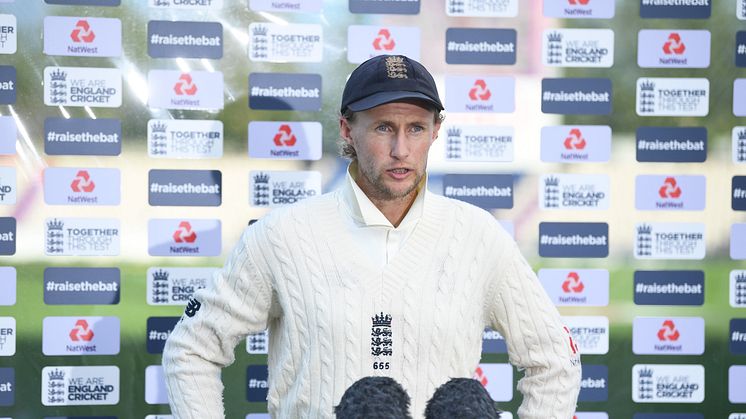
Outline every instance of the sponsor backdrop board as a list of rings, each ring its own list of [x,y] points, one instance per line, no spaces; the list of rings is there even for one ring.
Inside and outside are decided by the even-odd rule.
[[[249,46],[249,58],[253,61],[286,62],[321,62],[323,58],[323,31],[321,25],[305,24],[299,24],[287,25],[267,23],[253,23],[248,26],[252,37]]]
[[[122,33],[121,23],[120,19],[48,16],[44,20],[44,54],[51,55],[95,57],[117,57],[121,55]],[[70,37],[61,37],[57,34],[69,32]]]
[[[0,419],[29,417],[51,419],[171,419],[160,363],[164,343],[196,291],[211,285],[246,224],[273,210],[336,189],[345,179],[346,160],[337,158],[339,102],[343,83],[357,64],[381,54],[407,54],[431,68],[447,115],[429,155],[429,189],[484,208],[513,236],[582,352],[583,373],[577,419],[703,419],[707,417],[746,419],[746,134],[746,0],[540,0],[529,2],[514,0],[0,0]],[[267,330],[240,338],[235,363],[223,371],[227,418],[267,419]],[[479,369],[472,371],[512,419],[522,401],[516,385],[523,373],[509,366],[508,344],[498,330],[482,333]]]
[[[148,123],[147,133],[148,143],[148,155],[153,158],[174,159],[186,159],[219,158],[223,155],[224,130],[222,121],[211,120],[161,119],[151,119]]]
[[[596,67],[607,68],[613,66],[614,56],[614,31],[606,29],[596,30],[592,29],[548,29],[543,32],[542,53],[543,64],[548,66],[571,67]]]
[[[15,120],[10,116],[0,116],[0,154],[16,154],[16,141],[17,129]]]
[[[0,267],[0,288],[5,291],[0,296],[0,305],[5,306],[11,306],[16,303],[17,281],[17,272],[15,267]]]
[[[0,14],[0,34],[2,34],[0,38],[0,54],[14,54],[17,50],[17,36],[18,32],[17,27],[17,20],[14,15],[4,14]]]
[[[49,267],[44,270],[43,276],[44,284],[44,303],[50,305],[101,305],[116,304],[120,303],[121,287],[121,274],[119,268],[88,267]]]
[[[122,131],[120,119],[108,118],[89,119],[79,118],[53,118],[45,118],[44,125],[44,152],[49,155],[89,155],[116,156],[121,153],[122,145]]]

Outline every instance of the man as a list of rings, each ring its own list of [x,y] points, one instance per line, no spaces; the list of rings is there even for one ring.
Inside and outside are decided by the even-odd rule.
[[[506,340],[511,362],[527,374],[517,385],[525,397],[518,413],[521,418],[572,418],[581,379],[579,357],[567,329],[514,242],[490,214],[471,205],[432,194],[425,189],[427,152],[438,135],[442,107],[433,78],[421,64],[404,56],[380,56],[364,62],[351,75],[343,92],[339,133],[352,160],[342,189],[271,212],[245,230],[239,243],[209,287],[197,292],[166,344],[163,361],[172,409],[177,419],[223,418],[221,368],[234,362],[234,347],[248,334],[269,328],[269,412],[276,418],[330,418],[344,391],[362,376],[390,376],[402,384],[412,400],[412,414],[420,418],[435,389],[453,377],[471,377],[480,361],[482,333],[485,325],[499,331]]]

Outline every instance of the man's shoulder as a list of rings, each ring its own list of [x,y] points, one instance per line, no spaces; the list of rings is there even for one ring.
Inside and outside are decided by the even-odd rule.
[[[428,196],[428,200],[430,200],[436,205],[444,207],[448,212],[452,213],[458,211],[462,213],[464,217],[477,222],[497,221],[491,213],[481,208],[467,202],[433,193],[429,191]]]
[[[474,205],[463,201],[447,197],[433,193],[429,193],[428,199],[433,205],[444,209],[444,213],[447,221],[454,222],[465,226],[468,230],[485,234],[491,234],[501,240],[513,240],[504,228],[492,213]]]

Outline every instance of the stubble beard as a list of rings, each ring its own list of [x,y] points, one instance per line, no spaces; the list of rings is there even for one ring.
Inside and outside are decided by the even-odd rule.
[[[391,201],[402,200],[410,196],[417,188],[424,176],[424,173],[416,173],[413,183],[403,191],[396,191],[387,186],[384,180],[385,173],[376,174],[374,177],[368,171],[363,169],[358,162],[359,173],[366,179],[368,184],[372,187],[371,194],[372,192],[371,200]]]

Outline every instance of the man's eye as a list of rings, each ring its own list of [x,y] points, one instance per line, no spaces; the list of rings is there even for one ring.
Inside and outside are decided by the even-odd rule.
[[[411,128],[412,132],[418,133],[424,131],[424,127],[420,126],[414,126]]]
[[[387,125],[380,125],[376,127],[376,129],[377,131],[386,132],[390,129],[389,128]]]

